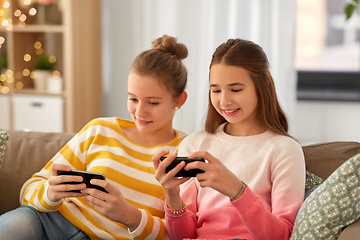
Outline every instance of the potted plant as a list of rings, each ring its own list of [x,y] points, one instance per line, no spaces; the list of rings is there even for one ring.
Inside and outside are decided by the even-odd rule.
[[[36,75],[35,76],[33,80],[34,80],[35,89],[43,91],[46,90],[46,82],[48,77],[52,75],[52,71],[54,67],[55,61],[50,61],[50,56],[45,54],[41,54],[36,57],[35,70]]]
[[[1,75],[0,80],[0,86],[5,85],[5,82],[6,78],[4,79],[3,80],[3,76],[5,76],[5,74],[6,71],[8,67],[7,55],[7,51],[6,50],[4,51],[0,51],[0,75],[4,74],[2,77]]]

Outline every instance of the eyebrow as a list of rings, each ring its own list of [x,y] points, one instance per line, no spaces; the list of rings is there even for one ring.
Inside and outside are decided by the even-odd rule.
[[[228,85],[232,87],[233,86],[245,86],[245,84],[237,82],[234,83],[232,83]],[[210,84],[210,87],[216,87],[219,85],[215,84]]]
[[[151,96],[147,97],[144,99],[161,99],[161,97]],[[130,95],[134,97],[137,97],[135,94],[128,92],[128,95]]]

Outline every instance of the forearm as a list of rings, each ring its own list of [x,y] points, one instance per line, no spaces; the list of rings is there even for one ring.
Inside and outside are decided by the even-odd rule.
[[[196,224],[196,218],[195,214],[188,210],[186,210],[186,212],[182,215],[178,217],[176,216],[171,216],[168,214],[165,215],[166,225],[166,229],[169,236],[171,240],[181,240],[186,238],[190,239],[194,239],[197,237],[196,234],[197,225]]]
[[[142,214],[141,211],[134,206],[130,204],[129,203],[129,207],[125,208],[127,209],[127,213],[122,216],[122,221],[121,223],[128,227],[129,231],[131,232],[137,229],[140,224],[142,218]]]
[[[237,210],[240,217],[242,221],[245,225],[248,231],[253,238],[258,239],[272,239],[276,240],[285,239],[289,239],[292,231],[293,224],[287,215],[290,213],[285,213],[280,216],[277,216],[270,211],[266,209],[262,202],[260,198],[253,193],[249,188],[246,188],[242,196],[231,202]],[[256,218],[252,217],[256,215]]]
[[[177,202],[176,210],[181,210],[176,214],[173,212],[174,208],[167,205],[165,207],[166,212],[165,216],[167,233],[172,240],[188,238],[191,239],[196,239],[197,222],[197,218],[195,214],[198,210],[197,205],[197,190],[196,183],[195,179],[191,179],[182,185],[181,184],[182,192],[181,190],[180,206],[182,206],[182,198],[186,206],[186,210],[179,207],[179,202]],[[170,201],[179,201],[179,199],[170,199]]]
[[[177,192],[165,191],[165,198],[166,202],[165,204],[171,209],[176,210],[180,210],[182,208],[183,202],[178,191]]]

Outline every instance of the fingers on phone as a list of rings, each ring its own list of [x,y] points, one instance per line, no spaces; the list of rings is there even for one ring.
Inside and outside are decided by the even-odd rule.
[[[70,171],[71,169],[71,167],[67,165],[61,164],[53,164],[51,167],[51,171],[52,175],[59,175],[56,173],[60,170],[65,171]]]
[[[66,192],[81,193],[82,190],[86,189],[86,185],[85,183],[82,183],[78,184],[63,184],[61,187],[61,191]]]
[[[108,193],[107,188],[111,186],[109,184],[106,180],[98,179],[91,179],[90,184],[93,185],[89,188],[92,188],[103,191],[104,192]]]
[[[71,175],[61,175],[60,177],[59,175],[60,181],[61,183],[65,183],[76,184],[83,182],[83,177],[79,176]]]
[[[185,161],[181,161],[180,163],[176,165],[173,169],[169,171],[169,173],[175,176],[182,168],[184,168],[186,164]]]
[[[86,188],[86,184],[84,183],[83,182],[83,178],[80,176],[62,175],[60,176],[59,176],[61,188],[61,191],[68,192],[75,192],[80,193],[80,191]]]
[[[199,169],[201,165],[203,162],[199,161],[193,161],[195,162],[191,162],[187,164],[186,165],[184,169],[187,171],[194,169]]]

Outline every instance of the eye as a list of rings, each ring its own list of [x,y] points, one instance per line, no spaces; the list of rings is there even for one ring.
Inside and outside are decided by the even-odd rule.
[[[160,103],[158,102],[149,102],[150,105],[158,105]]]
[[[244,89],[232,89],[233,92],[239,92],[243,90]]]
[[[212,93],[220,93],[222,91],[220,90],[212,90]]]
[[[138,99],[131,97],[129,97],[129,101],[136,102],[138,101]]]

